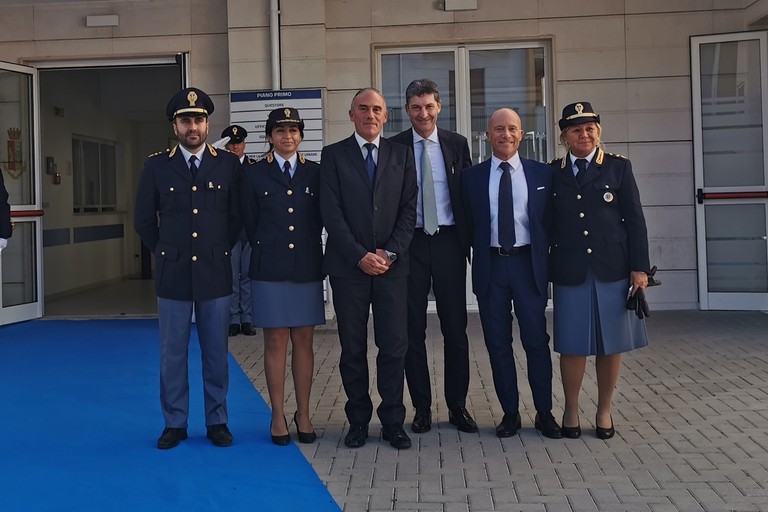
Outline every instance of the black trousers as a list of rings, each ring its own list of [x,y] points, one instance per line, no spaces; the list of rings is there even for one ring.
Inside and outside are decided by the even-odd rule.
[[[439,320],[444,342],[444,388],[446,404],[451,408],[465,405],[469,382],[469,356],[468,351],[466,297],[466,260],[455,227],[441,228],[437,234],[430,236],[417,228],[409,252],[410,273],[408,280],[408,349],[405,362],[405,371],[413,405],[418,408],[431,408],[431,381],[425,344],[426,336],[428,295],[431,287],[434,292]]]
[[[367,353],[368,342],[367,329],[369,309],[372,305],[374,326],[374,340],[379,352],[376,357],[377,375],[377,388],[382,401],[376,411],[382,424],[404,424],[405,408],[403,404],[404,380],[404,360],[408,346],[406,325],[407,319],[407,276],[390,278],[385,275],[379,276],[366,276],[347,278],[331,276],[330,281],[333,291],[333,299],[341,346],[340,371],[347,398],[345,410],[349,422],[368,424],[372,418],[373,406],[369,391],[369,375]]]

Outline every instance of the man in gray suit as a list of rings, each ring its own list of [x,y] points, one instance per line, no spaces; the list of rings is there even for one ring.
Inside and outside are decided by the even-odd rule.
[[[375,342],[378,348],[377,363],[378,387],[381,403],[377,411],[383,427],[383,438],[397,449],[410,448],[411,441],[403,429],[405,410],[403,403],[404,377],[404,360],[407,349],[407,303],[408,251],[415,227],[417,190],[415,162],[410,147],[392,143],[380,136],[387,119],[386,103],[379,90],[368,88],[357,91],[348,114],[356,130],[351,137],[325,147],[321,159],[323,168],[320,195],[321,212],[328,236],[322,271],[330,277],[342,351],[340,363],[341,376],[348,399],[345,409],[350,426],[344,442],[347,447],[356,448],[365,445],[373,407],[369,391],[369,377],[367,359],[367,329],[369,306],[373,309]]]

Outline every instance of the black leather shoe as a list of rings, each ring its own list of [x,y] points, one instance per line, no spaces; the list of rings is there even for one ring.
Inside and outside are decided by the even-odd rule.
[[[310,432],[303,432],[299,430],[299,426],[297,416],[298,412],[295,412],[294,417],[294,422],[296,427],[297,435],[298,439],[300,443],[310,444],[315,442],[317,436],[314,430]]]
[[[581,429],[580,425],[573,427],[569,427],[565,426],[565,421],[563,417],[562,427],[561,428],[562,437],[567,438],[574,439],[578,439],[581,435]]]
[[[478,427],[475,421],[464,406],[449,409],[449,422],[457,427],[461,432],[473,433],[478,431]]]
[[[233,437],[226,424],[219,424],[215,425],[211,425],[207,427],[207,438],[211,440],[212,444],[219,447],[226,447],[231,445],[233,441]]]
[[[612,418],[611,416],[611,427],[607,428],[600,427],[597,422],[597,417],[595,421],[596,429],[596,437],[600,439],[605,440],[612,438],[615,434],[615,430]]]
[[[244,335],[249,336],[253,336],[257,334],[257,330],[253,327],[251,323],[245,323],[241,324],[240,329],[240,330]]]
[[[291,439],[289,433],[282,435],[275,435],[270,432],[271,436],[271,440],[273,444],[280,446],[285,446],[289,444]],[[283,417],[286,428],[288,430],[287,420]]]
[[[400,424],[390,424],[388,425],[384,425],[382,435],[383,439],[389,442],[392,447],[398,449],[407,449],[411,447],[411,441]]]
[[[521,418],[518,412],[511,414],[505,414],[500,424],[496,428],[496,436],[502,438],[514,436],[521,427]]]
[[[160,449],[169,449],[178,445],[180,441],[188,439],[187,430],[184,428],[165,428],[162,433],[157,442],[157,447]]]
[[[413,421],[411,425],[411,431],[418,434],[425,433],[431,430],[431,410],[428,408],[416,408],[416,410]]]
[[[549,438],[556,439],[562,438],[562,432],[554,417],[550,411],[536,413],[534,425],[537,430],[541,431],[544,436]]]
[[[229,336],[235,336],[239,334],[240,332],[240,325],[238,324],[230,324],[229,327]]]
[[[344,442],[345,446],[349,448],[358,448],[363,446],[366,444],[366,440],[368,436],[368,425],[360,423],[352,423],[345,437]]]

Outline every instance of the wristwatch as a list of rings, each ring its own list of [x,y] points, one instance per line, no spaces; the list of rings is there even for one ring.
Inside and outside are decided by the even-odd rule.
[[[386,250],[386,252],[388,259],[390,263],[394,263],[397,259],[397,254],[393,252]]]

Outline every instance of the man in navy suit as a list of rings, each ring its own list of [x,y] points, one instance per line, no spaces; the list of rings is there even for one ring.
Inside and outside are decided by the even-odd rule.
[[[413,148],[417,166],[419,193],[417,203],[416,230],[410,248],[410,269],[408,283],[408,349],[405,362],[406,377],[415,413],[410,429],[417,434],[431,430],[431,414],[432,396],[426,346],[427,308],[430,289],[434,292],[444,345],[445,377],[444,386],[449,422],[463,432],[477,432],[477,424],[465,407],[469,383],[469,360],[466,301],[466,267],[469,256],[469,238],[461,191],[460,175],[462,170],[471,166],[471,156],[466,138],[459,134],[436,127],[442,105],[437,84],[429,79],[413,80],[406,89],[406,112],[413,127],[389,139]]]
[[[505,415],[496,429],[497,437],[512,437],[521,427],[516,369],[512,345],[512,303],[517,316],[522,346],[526,352],[528,376],[536,409],[535,426],[545,437],[562,438],[561,430],[552,414],[552,364],[545,316],[548,277],[547,273],[549,244],[546,227],[552,178],[551,169],[545,164],[521,158],[517,151],[524,134],[518,114],[511,109],[503,108],[494,112],[489,120],[487,135],[494,151],[491,158],[465,171],[462,176],[462,184],[472,237],[473,258],[472,271],[473,291],[477,297],[485,341],[489,353],[495,389]]]
[[[383,427],[383,438],[397,449],[410,448],[411,441],[403,429],[405,410],[403,403],[405,353],[408,349],[407,328],[407,303],[408,251],[415,227],[417,190],[415,163],[410,148],[388,141],[380,136],[387,119],[386,103],[379,90],[368,88],[357,91],[348,114],[356,130],[351,137],[325,147],[322,152],[320,202],[322,216],[328,235],[322,271],[330,277],[341,346],[340,370],[347,399],[345,410],[350,426],[345,438],[345,446],[355,448],[365,445],[373,409],[369,388],[369,377],[367,359],[367,328],[370,306],[373,310],[375,343],[377,347],[377,382],[381,403],[377,411]]]
[[[187,363],[193,307],[202,355],[207,436],[216,447],[232,445],[232,435],[227,427],[228,353],[228,327],[232,280],[230,251],[241,230],[239,188],[243,170],[238,158],[228,151],[218,151],[205,143],[209,128],[208,115],[213,112],[213,104],[208,95],[197,88],[187,88],[174,95],[168,103],[166,112],[179,143],[173,150],[152,155],[146,160],[137,189],[135,213],[135,228],[144,243],[155,255],[156,265],[155,275],[160,335],[160,395],[165,427],[156,445],[161,449],[173,448],[187,438],[189,395]]]

